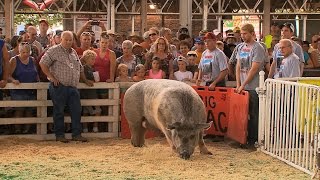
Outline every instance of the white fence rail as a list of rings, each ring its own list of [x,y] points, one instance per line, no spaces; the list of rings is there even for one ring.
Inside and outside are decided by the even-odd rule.
[[[54,134],[47,134],[47,124],[53,122],[53,118],[48,116],[47,111],[47,107],[52,106],[52,101],[48,99],[48,83],[23,83],[16,85],[10,83],[3,89],[33,89],[37,90],[37,100],[31,101],[20,101],[6,100],[0,101],[0,107],[37,107],[37,113],[36,117],[20,117],[0,118],[0,125],[21,124],[36,124],[37,126],[36,134],[32,134],[14,135],[15,136],[26,138],[38,139],[43,140],[54,139]],[[104,122],[108,123],[108,128],[107,132],[93,133],[83,133],[84,136],[89,137],[119,137],[119,124],[120,92],[119,83],[95,83],[93,87],[89,87],[84,84],[80,83],[78,87],[80,89],[106,89],[108,92],[108,99],[81,99],[81,106],[108,106],[108,114],[99,116],[82,116],[81,122]],[[65,116],[65,123],[71,123],[70,116]],[[1,135],[0,138],[12,137],[13,135]],[[67,138],[71,136],[71,134],[67,134]]]
[[[311,175],[315,174],[318,168],[317,160],[318,156],[318,151],[320,146],[319,141],[320,105],[320,87],[318,86],[296,82],[292,82],[300,79],[283,80],[267,79],[264,84],[260,84],[259,93],[260,102],[259,141],[261,144],[261,150],[265,153],[277,158]]]

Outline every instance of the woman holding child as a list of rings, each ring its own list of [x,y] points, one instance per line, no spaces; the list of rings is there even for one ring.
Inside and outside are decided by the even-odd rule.
[[[139,64],[141,63],[140,59],[139,59],[134,55],[132,51],[133,47],[133,43],[129,40],[124,40],[122,44],[123,55],[116,59],[117,65],[118,66],[119,64],[123,64],[127,65],[128,71],[128,75],[129,77],[133,77],[135,72],[135,67]]]
[[[173,72],[173,57],[172,53],[170,53],[169,49],[169,45],[167,40],[163,37],[159,37],[155,42],[155,46],[154,51],[149,51],[146,55],[146,61],[145,66],[147,70],[151,69],[151,64],[154,57],[158,57],[160,60],[160,69],[162,69],[166,75],[166,79],[174,79]]]

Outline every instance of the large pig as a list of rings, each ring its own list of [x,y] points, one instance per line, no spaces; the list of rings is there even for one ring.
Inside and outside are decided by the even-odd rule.
[[[202,154],[212,154],[205,145],[203,139],[203,129],[209,128],[211,124],[206,122],[206,114],[205,107],[199,96],[192,87],[182,82],[172,80],[158,79],[151,79],[139,82],[130,87],[126,92],[124,98],[124,112],[130,128],[131,134],[131,143],[136,147],[140,147],[144,145],[145,140],[144,135],[146,131],[146,126],[155,127],[162,131],[173,150],[179,154],[182,159],[189,159],[193,153],[196,145],[199,145],[201,155]]]

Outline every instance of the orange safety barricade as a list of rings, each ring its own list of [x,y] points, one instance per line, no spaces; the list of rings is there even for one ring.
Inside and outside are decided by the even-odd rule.
[[[242,91],[240,94],[236,93],[234,88],[233,87],[230,94],[229,111],[228,127],[227,136],[230,138],[242,144],[246,144],[247,142],[247,127],[248,121],[249,101],[249,93],[246,91]]]
[[[217,87],[213,90],[208,90],[208,86],[193,86],[193,87],[199,95],[203,101],[205,105],[207,112],[207,122],[208,122],[212,121],[213,123],[211,127],[205,132],[205,134],[214,135],[219,135],[223,136],[226,135],[228,125],[229,113],[230,96],[231,88]]]
[[[120,124],[121,130],[120,128],[121,136],[122,138],[129,139],[131,138],[131,135],[128,123],[124,114],[123,109],[123,103],[124,93],[122,93],[120,94],[121,102],[121,121],[120,119],[121,126]],[[150,130],[147,130],[146,135],[145,133],[145,138],[152,138],[157,136],[156,133]]]
[[[214,135],[218,135],[227,136],[232,139],[242,144],[246,144],[249,103],[249,96],[248,92],[244,91],[240,94],[236,93],[234,88],[216,87],[215,90],[209,90],[207,86],[192,86],[196,91],[204,102],[207,112],[207,122],[213,121],[212,126],[204,134]]]

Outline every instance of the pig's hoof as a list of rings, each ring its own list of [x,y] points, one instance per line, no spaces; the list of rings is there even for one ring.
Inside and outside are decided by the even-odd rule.
[[[209,155],[213,155],[213,153],[207,150],[200,151],[201,154]]]
[[[190,155],[191,157],[190,153],[186,152],[188,151],[182,151],[184,152],[180,153],[180,157],[183,159],[187,160],[190,159]]]
[[[131,142],[131,144],[135,147],[143,147],[145,145],[140,143]]]

